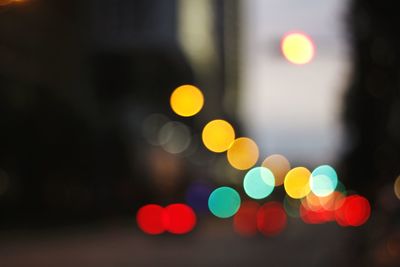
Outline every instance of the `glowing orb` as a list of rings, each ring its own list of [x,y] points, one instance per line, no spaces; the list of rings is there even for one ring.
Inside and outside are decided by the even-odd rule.
[[[325,197],[320,197],[320,202],[322,207],[326,210],[334,211],[335,210],[339,208],[342,203],[345,196],[343,193],[336,191],[331,194]]]
[[[289,171],[286,176],[284,182],[284,187],[286,192],[291,198],[298,199],[302,198],[308,195],[311,190],[309,184],[309,179],[311,174],[309,170],[307,168],[303,167],[296,167]]]
[[[243,236],[252,236],[256,234],[257,232],[257,213],[260,206],[259,204],[253,201],[246,201],[241,204],[240,208],[236,214],[234,215],[233,222],[234,231],[239,234]]]
[[[217,152],[223,152],[229,149],[230,146],[233,142],[235,138],[235,132],[233,128],[229,123],[224,120],[218,120],[214,120],[208,123],[204,128],[202,134],[202,139],[204,144],[210,151]]]
[[[291,198],[290,197],[286,195],[284,199],[283,205],[285,210],[287,214],[288,215],[293,218],[298,218],[300,215],[299,211],[301,203],[300,200]]]
[[[275,154],[268,157],[263,161],[262,166],[267,168],[271,170],[274,175],[275,179],[275,185],[278,186],[282,185],[284,183],[284,179],[287,173],[290,169],[291,167],[289,162],[286,157],[282,156],[284,155]]]
[[[233,167],[240,170],[245,170],[250,168],[255,165],[257,161],[259,156],[259,152],[257,144],[251,139],[246,137],[242,137],[235,140],[230,147],[227,152],[227,157],[228,161],[231,165]]]
[[[369,202],[367,199],[361,196],[357,195],[353,195],[346,198],[344,203],[342,206],[343,211],[345,220],[348,225],[353,226],[360,226],[364,224],[368,219],[370,215],[371,210]]]
[[[153,204],[149,204],[142,207],[138,210],[136,218],[138,226],[143,232],[148,234],[155,235],[163,233],[166,229],[165,228],[165,223],[167,217],[163,207]]]
[[[193,230],[196,224],[196,216],[192,208],[184,204],[176,203],[178,204],[173,204],[169,205],[165,208],[165,212],[167,216],[165,222],[165,227],[168,232],[175,234],[185,234]]]
[[[292,33],[285,35],[281,43],[281,48],[283,54],[288,61],[292,63],[302,65],[300,64],[305,64],[310,62],[314,56],[315,52],[315,48],[313,43],[310,37],[302,33]]]
[[[287,222],[287,217],[285,212],[282,206],[279,202],[268,202],[261,207],[258,211],[257,216],[257,226],[259,231],[266,236],[274,236],[282,232],[286,226]]]
[[[400,199],[400,176],[395,180],[394,187],[394,192],[397,198]]]
[[[323,209],[315,209],[317,210],[308,209],[308,207],[304,205],[300,205],[300,217],[303,221],[304,222],[308,224],[320,224],[325,223],[329,221],[334,220],[334,215],[332,211],[325,210]]]
[[[219,187],[212,192],[209,197],[208,202],[209,209],[216,217],[223,218],[227,218],[232,216],[238,211],[241,202],[239,194],[233,189],[229,187]]]
[[[275,185],[275,181],[273,173],[269,169],[262,167],[255,167],[246,173],[243,183],[244,189],[248,196],[254,199],[261,199],[266,197],[270,195],[273,190]]]
[[[204,104],[204,98],[202,92],[196,87],[192,85],[182,85],[174,90],[170,98],[170,104],[173,111],[177,114],[184,117],[189,117],[194,115],[198,113],[202,108]]]
[[[161,114],[152,114],[146,118],[143,122],[142,127],[142,131],[143,135],[150,144],[155,145],[161,145],[160,142],[159,137],[160,131],[162,128],[169,120],[167,117]]]
[[[173,121],[171,122],[167,122],[161,129],[159,133],[159,142],[163,149],[168,152],[172,154],[178,154],[184,152],[189,146],[191,142],[191,134],[189,128],[182,123]]]
[[[186,192],[185,197],[186,203],[188,203],[196,212],[201,213],[208,211],[208,206],[207,202],[210,194],[212,191],[211,186],[202,183],[196,182],[189,186],[189,187]]]
[[[327,196],[332,193],[333,193],[337,186],[338,182],[338,178],[336,172],[331,166],[327,165],[323,165],[318,167],[311,173],[310,181],[310,185],[312,192],[316,195],[321,197],[326,196]]]

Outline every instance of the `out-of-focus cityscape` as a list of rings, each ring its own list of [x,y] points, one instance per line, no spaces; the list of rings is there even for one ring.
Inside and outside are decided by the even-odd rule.
[[[279,266],[398,266],[400,262],[400,42],[397,26],[400,20],[395,11],[395,3],[373,0],[331,0],[320,2],[305,0],[87,0],[0,0],[0,258],[0,266]]]

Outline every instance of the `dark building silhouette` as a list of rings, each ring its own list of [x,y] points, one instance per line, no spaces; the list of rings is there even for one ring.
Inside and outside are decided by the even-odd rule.
[[[348,19],[350,41],[352,45],[352,55],[353,69],[349,88],[346,95],[344,111],[344,119],[348,129],[350,140],[347,154],[344,159],[345,172],[349,187],[368,195],[373,201],[379,188],[388,183],[392,183],[400,173],[400,85],[399,81],[400,67],[400,42],[398,26],[400,21],[394,2],[369,0],[365,1],[355,1],[351,2],[350,11]]]

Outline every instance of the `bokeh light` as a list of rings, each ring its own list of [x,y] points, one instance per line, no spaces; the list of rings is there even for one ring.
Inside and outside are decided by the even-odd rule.
[[[312,210],[319,210],[322,208],[323,208],[320,201],[320,198],[311,191],[307,196],[301,199],[301,202],[303,206],[307,207],[307,209]]]
[[[233,222],[234,231],[239,234],[243,236],[254,236],[257,232],[257,216],[258,210],[260,206],[257,202],[251,201],[244,201],[241,205],[237,213],[234,215]]]
[[[291,33],[284,36],[281,43],[281,49],[283,54],[288,61],[295,64],[304,64],[308,63],[313,59],[315,52],[315,48],[313,43],[310,37],[302,33],[295,32],[297,33]]]
[[[263,161],[262,166],[267,168],[271,170],[273,172],[275,179],[275,186],[279,186],[283,184],[284,183],[284,179],[288,171],[290,170],[291,166],[288,160],[285,156],[278,154],[274,154],[269,156]]]
[[[228,150],[227,153],[227,157],[228,161],[231,165],[233,167],[240,170],[246,170],[254,166],[258,160],[259,154],[259,150],[257,144],[251,139],[246,137],[242,137],[236,139]]]
[[[345,227],[349,226],[348,222],[345,216],[344,209],[344,205],[347,198],[346,197],[342,199],[341,200],[341,201],[334,205],[336,206],[336,207],[334,211],[335,221],[336,219],[337,224],[343,227]]]
[[[336,171],[331,166],[327,165],[322,165],[313,170],[311,174],[310,183],[310,187],[313,193],[318,196],[327,196],[333,192],[335,190],[338,183],[338,179]]]
[[[334,219],[334,216],[333,212],[322,209],[317,209],[313,210],[308,208],[307,206],[302,204],[300,207],[300,217],[303,221],[304,222],[308,224],[321,224],[330,221]]]
[[[232,126],[227,121],[218,119],[219,120],[214,120],[208,123],[204,128],[202,132],[202,139],[204,144],[210,151],[220,153],[218,152],[223,152],[229,149],[235,138],[235,132]]]
[[[397,198],[400,200],[400,176],[398,176],[394,183],[394,192]]]
[[[319,198],[321,206],[322,207],[326,210],[328,210],[333,211],[339,208],[343,203],[345,196],[345,194],[341,192],[337,191],[336,191],[331,194],[325,197],[321,197]]]
[[[275,181],[273,173],[269,169],[262,167],[255,167],[247,172],[243,181],[244,190],[248,196],[254,199],[262,199],[270,195],[273,190],[275,185]]]
[[[287,194],[291,197],[295,199],[299,199],[304,197],[308,195],[311,190],[309,185],[309,181],[311,173],[310,172],[307,168],[303,167],[296,167],[289,171],[286,176],[284,182],[284,187]]]
[[[164,115],[155,113],[150,115],[143,121],[142,126],[142,132],[144,137],[150,144],[155,145],[160,145],[159,135],[161,129],[168,121],[169,123],[169,119],[165,116]]]
[[[272,201],[274,202],[269,202],[260,207],[257,214],[257,227],[260,232],[266,236],[274,236],[282,232],[286,226],[287,222],[287,217],[281,203]]]
[[[191,136],[189,128],[185,124],[178,122],[172,121],[165,124],[161,129],[159,133],[159,142],[163,149],[168,152],[172,154],[178,154],[183,152],[189,147],[191,140]]]
[[[287,195],[286,194],[283,203],[283,205],[287,215],[288,215],[293,218],[299,218],[300,214],[300,210],[301,201],[298,199],[294,199],[290,197]]]
[[[227,218],[232,216],[238,211],[241,202],[240,197],[236,190],[229,187],[219,187],[212,192],[209,197],[208,202],[209,209],[216,217],[223,218]]]
[[[343,211],[345,220],[347,224],[351,226],[360,226],[364,224],[368,219],[370,215],[371,210],[369,202],[367,199],[359,195],[351,195],[353,196],[346,197],[344,204],[342,206]]]
[[[158,205],[154,204],[149,204],[142,207],[138,210],[136,218],[138,226],[143,232],[148,234],[155,235],[163,233],[166,229],[165,230],[165,225],[167,218],[164,208]]]
[[[165,227],[168,232],[175,234],[184,234],[188,233],[193,230],[196,224],[196,216],[192,208],[187,205],[179,203],[169,205],[165,208],[166,218],[165,223]]]
[[[196,212],[201,213],[208,211],[208,199],[212,191],[211,187],[204,183],[196,182],[192,184],[191,184],[187,190],[185,200],[186,198],[186,203],[192,207]]]
[[[173,111],[177,114],[184,117],[189,117],[194,115],[198,113],[202,108],[204,104],[204,98],[202,92],[196,87],[192,85],[182,85],[174,90],[170,98],[170,104]]]

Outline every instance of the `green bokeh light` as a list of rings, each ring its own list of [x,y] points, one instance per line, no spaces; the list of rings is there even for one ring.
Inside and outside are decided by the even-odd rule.
[[[293,218],[299,218],[300,216],[300,211],[299,213],[301,202],[301,201],[297,199],[293,199],[286,195],[284,199],[283,204],[285,210],[288,215]]]
[[[239,195],[236,190],[229,187],[219,187],[212,192],[209,197],[208,202],[208,206],[211,213],[220,218],[228,218],[234,215],[238,210],[241,204],[241,200]]]

